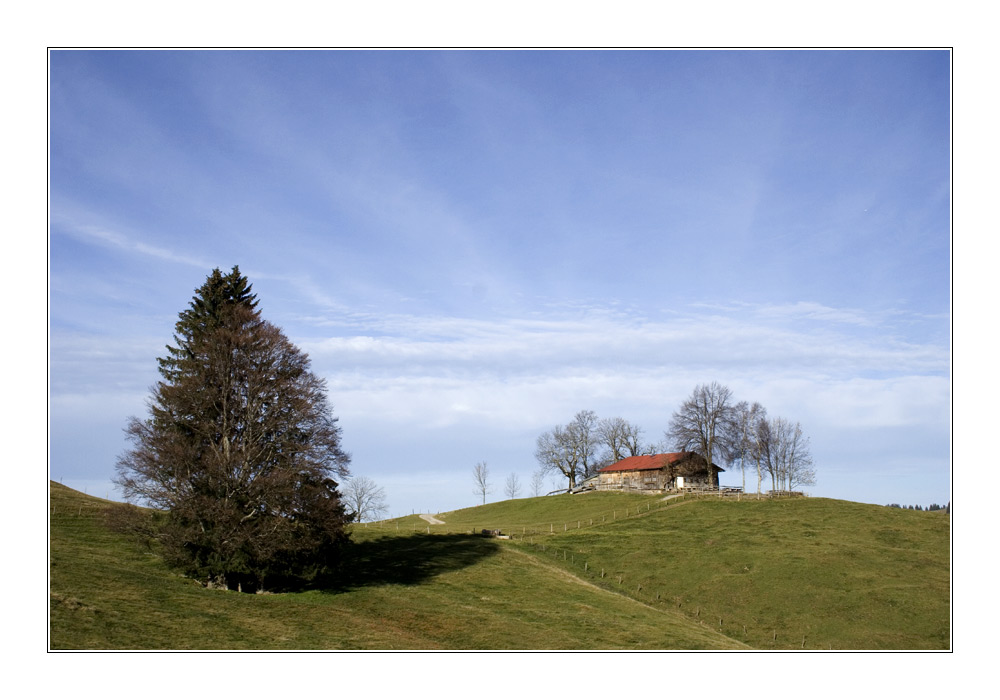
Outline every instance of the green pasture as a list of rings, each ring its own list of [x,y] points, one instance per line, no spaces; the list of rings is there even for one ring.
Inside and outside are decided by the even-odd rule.
[[[758,649],[947,649],[950,643],[950,539],[948,514],[942,512],[911,511],[828,499],[724,500],[710,498],[674,505],[596,528],[573,530],[522,542],[522,546],[606,587],[658,607],[670,608]]]
[[[945,649],[950,645],[950,520],[944,512],[911,511],[825,499],[764,501],[685,497],[676,499],[617,493],[594,493],[511,500],[435,515],[446,524],[433,526],[417,516],[351,527],[353,541],[342,578],[322,588],[295,593],[255,595],[208,589],[167,569],[153,551],[105,528],[103,511],[107,503],[53,483],[50,490],[50,646],[54,649]],[[500,529],[515,539],[501,540],[473,535],[483,529]]]
[[[209,589],[169,571],[153,553],[104,527],[102,510],[107,503],[51,483],[50,524],[50,648],[55,649],[709,649],[743,648],[743,644],[671,611],[661,611],[585,583],[547,561],[498,541],[460,533],[357,532],[344,579],[325,589],[293,593],[256,595]]]

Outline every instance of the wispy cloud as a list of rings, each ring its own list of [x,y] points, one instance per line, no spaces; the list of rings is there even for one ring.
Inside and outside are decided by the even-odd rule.
[[[908,343],[874,333],[839,332],[828,325],[818,329],[811,324],[789,324],[793,317],[815,318],[810,306],[789,305],[794,314],[775,313],[769,308],[757,313],[742,306],[738,314],[691,315],[655,321],[606,312],[593,312],[579,318],[521,318],[482,320],[442,317],[389,316],[369,326],[369,334],[345,334],[334,337],[301,339],[320,362],[326,357],[344,366],[390,371],[405,368],[454,372],[469,371],[519,372],[546,369],[621,367],[650,368],[713,368],[724,373],[737,366],[747,373],[764,368],[786,371],[794,369],[833,374],[865,372],[918,373],[947,373],[949,357],[947,348],[935,345]],[[854,314],[824,307],[818,318],[855,318]],[[849,325],[873,326],[866,322]]]
[[[83,223],[67,222],[64,217],[57,217],[58,226],[56,232],[64,232],[83,242],[117,250],[143,257],[147,257],[166,262],[180,264],[204,270],[211,269],[211,264],[198,257],[180,253],[166,247],[151,244],[107,227]]]
[[[743,399],[765,400],[831,426],[892,425],[940,420],[947,404],[949,349],[933,344],[902,343],[888,336],[818,330],[810,323],[790,328],[784,315],[776,322],[743,306],[735,316],[693,314],[655,322],[597,309],[579,318],[541,318],[493,320],[403,316],[373,320],[367,332],[323,338],[298,338],[330,385],[332,399],[354,415],[435,428],[472,423],[517,430],[565,420],[580,408],[597,408],[664,421],[663,412],[681,401],[697,383],[718,380],[740,389]],[[837,316],[835,308],[823,314]]]

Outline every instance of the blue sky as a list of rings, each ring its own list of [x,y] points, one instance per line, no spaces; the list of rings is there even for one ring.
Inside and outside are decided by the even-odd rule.
[[[873,503],[943,503],[950,499],[951,358],[950,353],[950,54],[944,51],[432,52],[127,52],[55,51],[50,54],[50,477],[91,493],[115,496],[110,483],[128,415],[140,415],[177,316],[212,269],[239,266],[253,284],[264,315],[307,352],[328,385],[354,471],[385,487],[392,513],[441,512],[474,504],[472,467],[487,460],[499,500],[508,473],[530,482],[536,436],[585,409],[639,423],[649,443],[659,443],[672,413],[697,384],[716,380],[776,415],[800,421],[811,442],[818,475],[812,494]]]

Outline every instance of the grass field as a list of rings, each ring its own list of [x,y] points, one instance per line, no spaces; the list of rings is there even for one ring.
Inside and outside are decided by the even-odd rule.
[[[949,519],[944,512],[917,512],[825,499],[719,501],[708,499],[677,505],[596,528],[574,529],[545,538],[546,554],[566,563],[582,577],[605,571],[604,584],[650,604],[678,610],[758,649],[946,649],[950,643]],[[542,545],[536,539],[529,547],[537,552]]]
[[[333,589],[286,594],[251,595],[207,589],[168,570],[153,553],[106,529],[103,523],[104,502],[53,483],[50,490],[50,646],[54,649],[821,649],[946,649],[950,643],[949,520],[945,514],[899,510],[825,499],[726,502],[686,499],[668,501],[632,494],[598,493],[507,501],[438,515],[446,524],[430,525],[416,516],[355,528],[347,576]],[[500,528],[516,536],[511,542],[469,534],[484,528]]]
[[[356,532],[350,567],[353,572],[337,589],[290,594],[252,595],[208,589],[168,571],[156,557],[103,527],[103,502],[55,484],[51,484],[51,516],[50,646],[54,649],[647,649],[670,648],[701,649],[743,648],[741,644],[673,612],[656,611],[636,601],[595,588],[543,560],[493,540],[461,534],[381,533],[374,530]]]

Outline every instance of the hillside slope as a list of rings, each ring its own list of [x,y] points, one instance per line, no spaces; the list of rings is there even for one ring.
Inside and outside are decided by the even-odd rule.
[[[438,515],[445,525],[411,524],[430,532],[468,532],[495,527],[514,535],[514,545],[598,585],[661,609],[670,609],[760,649],[947,649],[950,644],[950,518],[945,512],[911,511],[830,499],[736,500],[713,497],[664,499],[658,496],[605,492],[510,500]],[[410,528],[407,518],[381,526]]]
[[[156,556],[103,526],[104,502],[53,483],[51,487],[50,643],[52,648],[177,649],[664,649],[948,649],[950,644],[950,520],[944,512],[908,511],[827,499],[721,501],[717,499],[673,499],[610,493],[511,500],[437,515],[446,522],[434,526],[415,516],[355,528],[346,574],[334,589],[270,595],[248,595],[205,588],[168,570]],[[484,528],[500,528],[516,537],[510,542],[471,535]]]
[[[720,501],[712,498],[665,507],[597,527],[569,530],[527,540],[521,545],[587,577],[606,572],[601,584],[658,607],[669,607],[760,649],[947,649],[950,644],[950,521],[945,512],[919,512],[826,499]]]
[[[291,594],[253,595],[207,589],[168,570],[153,553],[104,528],[102,511],[106,503],[54,483],[50,484],[50,648],[57,649],[705,649],[741,648],[745,645],[671,611],[658,611],[637,601],[599,589],[548,562],[493,540],[462,534],[387,533],[370,530],[356,532],[348,574],[335,590],[317,590]]]

